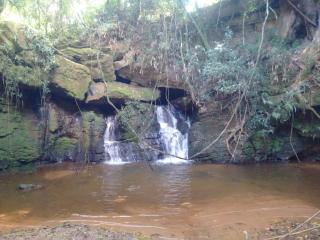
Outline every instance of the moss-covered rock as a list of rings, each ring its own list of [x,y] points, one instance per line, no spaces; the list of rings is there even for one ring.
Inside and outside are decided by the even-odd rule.
[[[67,160],[76,160],[74,158],[77,147],[78,140],[70,137],[64,136],[62,137],[51,137],[48,150],[51,156],[50,157],[51,160],[57,161],[59,162]]]
[[[51,85],[55,93],[59,95],[77,99],[78,100],[84,100],[85,96],[90,84],[91,80],[90,70],[86,66],[79,64],[73,62],[65,58],[58,56],[56,60],[57,64],[57,67],[54,72],[53,78],[51,82]]]
[[[106,93],[110,98],[115,99],[138,100],[136,101],[152,101],[157,100],[160,96],[160,94],[158,90],[152,90],[154,89],[140,87],[132,86],[127,84],[112,82],[114,83],[107,83]]]
[[[53,144],[53,148],[57,155],[58,154],[65,154],[66,152],[73,151],[75,148],[77,141],[77,140],[72,138],[66,137],[61,137],[56,139]]]
[[[72,47],[68,47],[59,51],[62,52],[64,57],[66,57],[70,60],[74,61],[81,62],[93,59],[95,59],[99,51],[96,49],[91,48],[87,47],[79,48]]]
[[[86,66],[90,69],[92,78],[96,80],[100,79],[106,81],[113,81],[116,79],[115,72],[113,65],[113,58],[112,54],[106,53],[102,51],[95,49],[87,47],[79,48],[72,47],[68,47],[61,50],[63,56],[74,62],[80,63]]]
[[[37,119],[29,113],[22,113],[17,110],[12,106],[8,105],[4,107],[8,111],[0,111],[0,169],[3,169],[11,167],[17,167],[23,165],[23,164],[32,162],[40,158],[41,153],[40,148],[39,135],[39,131]]]
[[[49,81],[49,76],[47,72],[43,70],[43,66],[40,66],[39,62],[44,63],[45,61],[45,57],[36,52],[34,48],[34,43],[38,44],[43,43],[39,39],[35,39],[33,34],[27,34],[30,29],[23,25],[11,22],[0,22],[0,69],[0,73],[4,76],[6,81],[5,84],[10,86],[15,85],[24,87],[41,88],[45,82]],[[51,56],[45,56],[51,59]]]
[[[124,101],[130,100],[139,101],[153,101],[157,100],[160,96],[159,90],[154,89],[139,87],[117,82],[108,82],[106,83],[95,83],[90,86],[90,90],[86,100],[86,102],[91,103],[99,102],[103,103],[107,103],[106,97],[108,96],[111,101],[123,100]]]

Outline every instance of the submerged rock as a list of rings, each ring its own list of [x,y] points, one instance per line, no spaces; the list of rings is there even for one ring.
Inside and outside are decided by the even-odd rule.
[[[25,191],[38,190],[43,188],[45,187],[41,184],[19,184],[17,188],[19,190]]]

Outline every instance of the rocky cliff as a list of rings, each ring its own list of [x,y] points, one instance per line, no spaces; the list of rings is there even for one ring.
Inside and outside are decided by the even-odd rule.
[[[145,102],[155,102],[160,99],[160,91],[154,86],[135,85],[116,81],[114,54],[110,49],[104,51],[87,47],[74,47],[68,46],[61,49],[50,48],[51,54],[49,65],[41,65],[44,60],[39,51],[34,47],[35,35],[25,26],[10,22],[1,22],[1,33],[0,40],[2,57],[0,61],[0,69],[2,81],[1,86],[1,109],[0,113],[1,125],[1,151],[0,168],[4,169],[41,161],[57,162],[66,161],[93,161],[97,162],[105,160],[103,142],[103,137],[105,129],[105,119],[107,115],[114,114],[116,108],[124,104],[128,101]],[[39,40],[36,44],[43,44]]]
[[[285,104],[288,97],[287,90],[296,90],[293,98],[294,118],[281,108],[280,112],[275,111],[270,114],[283,120],[274,122],[274,132],[266,137],[258,131],[252,132],[241,141],[233,156],[229,144],[230,128],[225,129],[232,115],[232,109],[228,108],[227,95],[221,100],[219,96],[200,104],[193,97],[190,82],[182,80],[185,70],[174,65],[164,67],[145,47],[142,37],[137,40],[117,36],[117,41],[109,41],[108,37],[99,36],[99,43],[94,33],[92,39],[82,39],[77,42],[48,47],[37,34],[25,26],[9,22],[0,22],[0,51],[1,94],[0,119],[1,123],[0,136],[0,169],[19,166],[26,163],[44,161],[52,162],[81,160],[98,162],[104,160],[103,136],[105,129],[105,118],[130,102],[165,104],[169,102],[192,117],[189,142],[190,154],[194,160],[220,162],[239,162],[294,159],[298,156],[317,159],[319,152],[319,115],[317,111],[320,105],[319,72],[320,51],[319,2],[311,0],[304,1],[270,1],[271,15],[268,21],[268,28],[276,31],[277,35],[289,42],[301,41],[301,47],[289,59],[295,78],[292,82],[274,84],[274,88],[264,93],[262,105],[271,108]],[[203,10],[201,17],[207,20],[208,29],[207,35],[212,41],[221,39],[222,32],[211,24],[220,21],[223,26],[229,25],[235,35],[235,39],[241,39],[243,34],[243,19],[244,5],[239,1],[230,1]],[[264,19],[264,2],[260,1],[257,8],[246,16],[246,34],[250,40],[251,34],[259,32]],[[141,150],[132,140],[128,145],[136,151],[138,157]],[[157,49],[157,43],[153,41],[148,46]],[[232,120],[230,126],[236,126],[236,122]],[[266,53],[261,59],[269,58]],[[121,140],[128,133],[124,131]]]

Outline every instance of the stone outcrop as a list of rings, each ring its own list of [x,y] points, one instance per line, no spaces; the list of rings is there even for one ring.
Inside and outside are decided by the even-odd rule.
[[[115,62],[116,67],[118,76],[125,79],[129,79],[132,83],[141,86],[154,88],[153,87],[179,88],[180,89],[187,90],[187,86],[180,77],[182,72],[178,71],[171,70],[167,73],[163,73],[159,72],[151,66],[146,66],[142,67],[140,63],[131,62],[128,64],[121,63],[122,65],[119,64],[119,62]]]
[[[88,92],[88,95],[86,99],[86,103],[92,103],[107,104],[107,95],[112,102],[126,101],[128,100],[135,101],[156,101],[160,97],[160,93],[157,89],[153,89],[141,87],[134,86],[118,82],[108,82],[104,83],[92,83]]]

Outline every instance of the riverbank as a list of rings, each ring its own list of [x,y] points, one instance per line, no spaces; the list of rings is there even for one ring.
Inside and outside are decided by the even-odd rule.
[[[51,227],[47,226],[44,227],[32,228],[21,230],[12,231],[8,233],[0,235],[0,240],[44,240],[42,239],[51,240],[57,240],[55,239],[64,240],[69,240],[73,239],[80,240],[99,240],[97,239],[106,240],[147,240],[148,238],[144,237],[140,234],[133,234],[121,232],[112,231],[102,227],[98,227],[87,225],[77,225],[65,223],[63,224]]]
[[[83,224],[72,224],[67,222],[62,224],[53,226],[42,226],[24,229],[13,230],[2,233],[0,232],[0,239],[3,240],[57,240],[69,240],[73,239],[82,240],[146,240],[173,239],[193,239],[192,235],[185,238],[174,237],[168,238],[164,237],[158,234],[154,234],[147,236],[140,233],[131,233],[120,231],[111,230],[105,227]],[[302,218],[298,219],[282,219],[271,224],[263,230],[259,229],[250,232],[246,231],[243,231],[243,239],[240,234],[235,234],[232,229],[224,231],[215,230],[215,235],[220,236],[218,238],[213,235],[209,238],[204,235],[200,238],[196,239],[218,239],[233,240],[231,239],[272,240],[282,239],[291,240],[316,240],[320,238],[320,218],[316,216],[305,223],[306,220]]]

